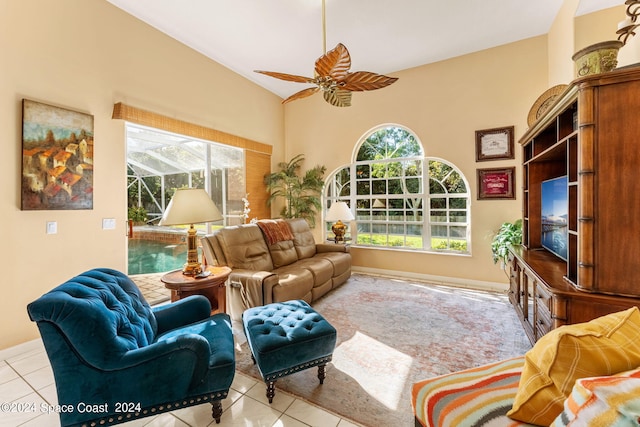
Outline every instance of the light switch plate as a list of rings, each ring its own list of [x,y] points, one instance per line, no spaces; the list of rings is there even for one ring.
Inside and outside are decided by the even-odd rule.
[[[103,230],[111,230],[116,228],[116,220],[113,218],[103,218],[102,222],[102,226]]]
[[[55,221],[48,221],[46,224],[46,233],[49,234],[57,234],[57,222]]]

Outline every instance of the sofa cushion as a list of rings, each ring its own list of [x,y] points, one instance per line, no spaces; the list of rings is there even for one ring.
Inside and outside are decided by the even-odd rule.
[[[316,257],[308,258],[301,260],[296,263],[296,266],[304,268],[310,271],[313,276],[314,282],[314,286],[319,286],[327,282],[330,282],[333,275],[334,269],[332,263],[327,260]]]
[[[577,380],[569,397],[564,404],[564,411],[552,422],[551,427],[562,427],[570,425],[576,426],[597,427],[605,425],[610,426],[638,426],[638,421],[640,417],[640,369],[636,369],[612,376],[586,378]]]
[[[297,253],[298,259],[310,258],[316,254],[316,244],[312,233],[306,220],[299,218],[287,220],[293,234],[294,238],[293,242]]]
[[[313,256],[315,257],[299,260],[295,266],[304,268],[310,271],[314,281],[311,296],[313,302],[333,289],[333,275],[334,269],[332,264],[327,260]]]
[[[342,252],[323,252],[317,254],[313,259],[323,259],[331,263],[333,267],[333,277],[338,277],[351,270],[351,257],[350,253]]]
[[[216,234],[219,243],[224,253],[228,266],[233,269],[244,269],[256,271],[273,271],[273,264],[270,253],[262,233],[258,226],[254,224],[245,224],[247,225],[230,226],[219,230]]]
[[[264,236],[268,246],[274,267],[276,268],[294,263],[299,259],[293,242],[294,237],[288,224],[283,220],[279,219],[277,220],[261,220],[256,223],[261,230]]]
[[[274,267],[277,268],[295,263],[298,259],[296,250],[294,246],[293,241],[289,240],[281,241],[269,246],[269,250]]]
[[[507,415],[511,418],[533,424],[548,425],[563,411],[563,402],[567,399],[576,380],[581,378],[610,375],[640,367],[640,312],[637,307],[598,318],[586,323],[563,326],[544,335],[525,356],[525,363],[514,405]]]
[[[309,270],[294,265],[279,268],[273,271],[279,276],[279,283],[273,287],[273,302],[281,302],[300,299],[311,302],[312,295],[311,290],[313,286],[314,282],[313,276]]]
[[[217,231],[212,234],[208,235],[201,238],[201,245],[204,257],[208,264],[213,265],[220,265],[224,266],[228,264],[224,255],[224,252],[221,246],[217,236],[218,232]]]

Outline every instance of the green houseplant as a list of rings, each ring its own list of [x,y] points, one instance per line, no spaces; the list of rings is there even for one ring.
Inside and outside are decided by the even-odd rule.
[[[284,199],[284,205],[279,213],[282,218],[305,218],[311,227],[315,227],[315,219],[317,212],[321,207],[321,192],[324,184],[323,177],[326,170],[325,166],[317,165],[311,169],[307,170],[303,176],[299,175],[302,162],[304,161],[304,154],[299,154],[287,162],[278,163],[279,171],[268,174],[263,178],[270,195],[267,202],[270,207],[275,200]]]
[[[499,260],[504,269],[508,261],[508,247],[511,245],[519,245],[522,241],[522,220],[519,219],[512,223],[508,222],[504,222],[494,236],[491,245],[492,255],[494,264],[498,263]]]

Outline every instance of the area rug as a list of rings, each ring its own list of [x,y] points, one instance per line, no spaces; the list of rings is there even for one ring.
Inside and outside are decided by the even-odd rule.
[[[327,409],[345,418],[366,426],[377,427],[413,426],[414,422],[411,408],[410,389],[413,383],[423,379],[488,363],[523,354],[530,348],[530,344],[505,294],[478,291],[360,274],[354,274],[345,284],[314,303],[313,307],[327,319],[338,331],[338,342],[323,385],[319,385],[315,368],[293,374],[277,381],[276,387],[311,403]],[[240,371],[256,378],[261,378],[251,359],[246,342],[238,348],[236,364]]]

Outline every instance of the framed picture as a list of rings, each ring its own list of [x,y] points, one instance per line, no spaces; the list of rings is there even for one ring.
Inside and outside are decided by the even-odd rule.
[[[498,128],[476,131],[476,161],[484,161],[508,159],[514,159],[514,126]]]
[[[514,190],[515,182],[515,167],[511,167],[507,168],[479,169],[477,171],[478,189],[478,200],[501,199],[515,199],[515,194]]]
[[[77,210],[93,208],[93,195],[94,117],[90,115],[25,99],[23,101],[21,205],[21,210]]]

